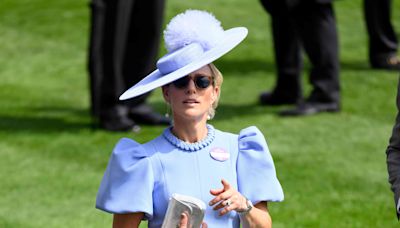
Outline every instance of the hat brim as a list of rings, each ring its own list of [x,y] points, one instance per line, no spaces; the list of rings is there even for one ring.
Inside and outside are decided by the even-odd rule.
[[[225,31],[225,38],[221,40],[220,44],[209,50],[203,53],[201,57],[197,60],[177,70],[165,75],[162,74],[158,69],[154,71],[126,91],[119,97],[120,100],[124,100],[132,98],[141,95],[150,91],[154,89],[170,83],[193,72],[214,61],[230,51],[242,41],[246,37],[248,32],[246,28],[242,27],[237,27]]]

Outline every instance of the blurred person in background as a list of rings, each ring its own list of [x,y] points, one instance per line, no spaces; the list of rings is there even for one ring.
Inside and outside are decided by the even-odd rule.
[[[295,0],[261,0],[262,4],[271,17],[274,46],[275,58],[277,69],[277,79],[276,84],[272,91],[263,92],[259,97],[261,105],[275,105],[294,104],[296,108],[282,111],[280,115],[298,116],[315,114],[321,112],[336,112],[340,111],[339,57],[338,37],[332,0],[311,0],[307,1]],[[301,84],[302,63],[303,65],[301,49],[303,48],[310,61],[311,65],[309,80],[312,86],[311,94],[305,99],[303,99]]]
[[[398,219],[400,215],[400,81],[399,81],[397,93],[397,97],[396,101],[397,107],[397,111],[398,111],[394,126],[392,131],[392,135],[390,139],[389,144],[386,151],[387,157],[387,166],[389,177],[389,181],[391,185],[391,188],[394,194],[394,200]]]
[[[372,68],[381,69],[396,70],[400,70],[400,59],[397,55],[398,45],[398,41],[390,19],[391,19],[391,12],[392,0],[364,0],[364,15],[366,23],[368,33],[369,37],[369,61]]]
[[[164,0],[91,0],[91,24],[88,63],[90,80],[91,100],[91,113],[99,122],[101,128],[112,131],[123,131],[137,129],[137,124],[146,124],[155,125],[170,124],[169,119],[157,113],[145,102],[149,94],[145,94],[129,101],[118,101],[119,95],[133,84],[139,81],[154,68],[159,46],[164,6]]]
[[[218,227],[271,227],[271,219],[266,202],[283,200],[283,192],[275,171],[274,163],[263,134],[254,126],[242,129],[238,135],[221,131],[206,122],[214,116],[220,95],[223,78],[221,73],[212,63],[238,45],[247,36],[247,28],[239,27],[224,30],[218,20],[208,12],[196,10],[188,10],[183,13],[175,16],[167,26],[164,36],[168,53],[157,62],[157,69],[121,95],[120,99],[130,99],[161,86],[164,99],[171,109],[173,121],[172,127],[166,128],[162,134],[142,145],[128,138],[120,139],[113,151],[98,192],[96,203],[97,208],[114,214],[114,227],[138,227],[142,220],[148,220],[148,227],[161,227],[171,195],[175,193],[194,197],[206,202],[204,222],[211,228]],[[181,222],[172,227],[187,227],[188,216],[181,213]]]

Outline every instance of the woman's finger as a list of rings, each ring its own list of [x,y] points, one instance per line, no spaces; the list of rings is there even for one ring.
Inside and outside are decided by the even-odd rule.
[[[219,202],[223,200],[225,200],[231,197],[233,193],[234,188],[231,188],[230,184],[224,179],[222,179],[221,182],[223,186],[223,189],[214,189],[210,190],[210,192],[211,194],[217,196],[209,202],[209,205],[212,206]]]
[[[222,179],[221,182],[223,186],[225,191],[229,190],[231,187],[229,183],[230,182],[228,182],[224,179]]]
[[[228,199],[232,196],[233,193],[232,190],[228,190],[228,191],[223,192],[218,195],[208,203],[210,204],[208,205],[212,206],[221,201],[224,201]]]
[[[224,208],[219,212],[219,215],[222,216],[233,210],[235,209],[233,209],[234,205],[229,205],[231,206],[227,206]]]
[[[224,201],[221,202],[214,207],[213,206],[213,210],[218,210],[225,207]]]
[[[221,189],[211,189],[210,192],[212,195],[217,195],[221,193],[230,189],[231,187],[229,183],[224,179],[221,179],[221,184],[222,182],[223,188]]]
[[[182,213],[181,215],[181,219],[178,227],[181,228],[187,228],[188,226],[188,215],[186,213]]]
[[[219,189],[212,189],[211,188],[210,193],[215,196],[222,193],[224,190],[223,188]]]

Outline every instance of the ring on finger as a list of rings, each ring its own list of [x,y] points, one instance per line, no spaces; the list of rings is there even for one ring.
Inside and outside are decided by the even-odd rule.
[[[224,201],[225,206],[230,206],[232,203],[231,199],[228,199]]]

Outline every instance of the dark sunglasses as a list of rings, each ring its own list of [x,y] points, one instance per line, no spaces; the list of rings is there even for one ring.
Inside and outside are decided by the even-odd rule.
[[[205,89],[211,85],[212,83],[212,77],[210,76],[204,76],[198,75],[200,76],[189,77],[191,76],[186,76],[177,80],[173,81],[172,83],[176,88],[181,89],[186,88],[192,79],[197,89]]]

